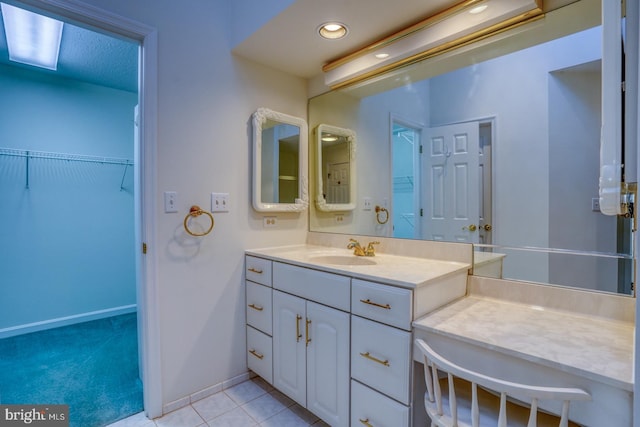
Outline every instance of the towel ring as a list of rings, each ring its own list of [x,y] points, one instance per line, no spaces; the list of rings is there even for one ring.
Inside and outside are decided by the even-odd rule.
[[[201,237],[206,235],[210,233],[214,227],[214,219],[211,213],[201,209],[198,205],[192,205],[189,212],[185,217],[184,222],[184,227],[186,231],[189,235],[197,237]],[[195,233],[190,230],[188,226],[188,222],[191,217],[197,217],[203,214],[208,216],[211,222],[210,226],[206,232],[200,233]]]
[[[387,209],[383,207],[376,205],[375,209],[376,215],[376,219],[379,224],[385,224],[388,222],[389,218],[389,213]],[[381,213],[384,213],[384,220],[381,219]]]

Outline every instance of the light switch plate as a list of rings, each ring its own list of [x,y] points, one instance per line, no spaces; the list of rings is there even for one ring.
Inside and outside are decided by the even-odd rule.
[[[211,212],[229,212],[229,193],[211,193]]]
[[[363,198],[363,202],[362,209],[365,211],[371,211],[372,209],[372,201],[371,197],[365,197]]]
[[[174,213],[178,212],[177,203],[177,193],[173,191],[165,191],[164,194],[164,212],[167,213]]]

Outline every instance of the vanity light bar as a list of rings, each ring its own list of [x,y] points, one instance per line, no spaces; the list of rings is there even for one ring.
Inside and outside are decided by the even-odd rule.
[[[63,26],[63,22],[25,10],[4,3],[0,3],[9,53],[9,60],[56,71]]]
[[[325,84],[333,89],[347,86],[394,69],[417,61],[478,38],[483,37],[527,20],[543,16],[541,0],[489,0],[481,4],[488,6],[482,13],[470,14],[470,10],[478,6],[481,2],[477,0],[467,0],[395,34],[324,66]],[[380,59],[379,53],[389,54],[386,58]]]

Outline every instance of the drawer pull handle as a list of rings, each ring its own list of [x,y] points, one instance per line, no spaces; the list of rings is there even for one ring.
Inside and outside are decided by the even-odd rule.
[[[263,270],[256,269],[252,267],[248,269],[248,271],[258,274],[262,274],[263,272]]]
[[[386,309],[391,309],[391,306],[388,304],[383,305],[370,301],[370,299],[362,300],[363,299],[359,300],[363,303]]]
[[[382,360],[375,357],[371,356],[369,352],[365,352],[367,353],[360,353],[361,356],[367,359],[371,360],[375,362],[383,365],[389,367],[390,365],[388,360]]]
[[[264,357],[264,355],[259,353],[253,349],[249,350],[249,354],[250,353],[259,359],[263,359]]]
[[[373,427],[373,425],[369,423],[369,419],[367,418],[365,419],[359,419],[360,422],[364,425],[368,427]]]
[[[299,342],[302,337],[302,335],[300,331],[300,321],[302,318],[302,316],[298,315],[296,317],[296,342]]]
[[[306,320],[306,327],[305,331],[306,335],[306,346],[308,346],[311,341],[311,339],[309,336],[309,326],[312,322],[311,320],[307,319]]]
[[[263,307],[259,306],[256,305],[252,303],[253,304],[249,304],[248,306],[253,309],[259,311],[263,311]]]

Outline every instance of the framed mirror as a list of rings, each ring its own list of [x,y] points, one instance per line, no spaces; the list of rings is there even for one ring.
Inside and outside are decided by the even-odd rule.
[[[315,132],[316,148],[316,207],[322,211],[350,211],[355,209],[357,192],[355,155],[356,151],[356,133],[351,130],[320,123]]]
[[[265,108],[260,108],[252,115],[253,133],[253,206],[256,211],[263,212],[297,212],[304,211],[308,206],[308,130],[306,121],[300,118],[292,116]]]

